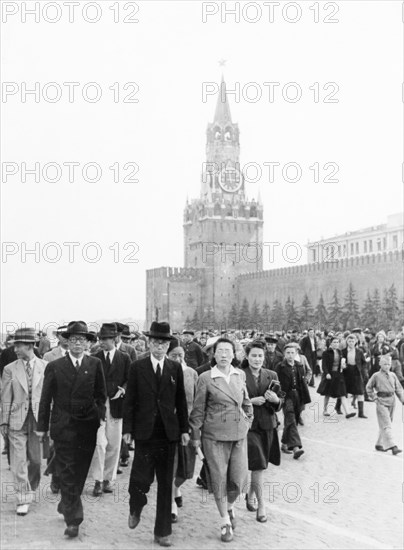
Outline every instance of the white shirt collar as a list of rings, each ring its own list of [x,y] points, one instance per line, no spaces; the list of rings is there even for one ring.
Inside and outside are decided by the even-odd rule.
[[[240,374],[240,372],[231,365],[229,371],[228,375],[226,375],[219,370],[216,364],[211,370],[211,378],[219,378],[219,377],[223,378],[229,383],[231,375],[234,374]]]
[[[154,371],[155,373],[157,370],[157,365],[159,362],[161,369],[162,372],[163,370],[165,358],[166,357],[162,358],[164,359],[158,360],[151,354],[150,353],[150,357]]]
[[[116,342],[116,349],[117,349],[119,350],[123,342],[122,341],[121,339],[117,344]]]
[[[112,362],[115,354],[116,348],[115,346],[113,349],[108,351],[104,351],[104,356],[106,360],[106,356],[108,352],[111,364]]]
[[[77,358],[72,355],[69,350],[68,354],[69,353],[70,360],[71,360],[74,366],[76,366],[77,360],[79,363],[80,368],[81,366],[81,364],[84,357],[84,352],[83,355],[79,358]]]

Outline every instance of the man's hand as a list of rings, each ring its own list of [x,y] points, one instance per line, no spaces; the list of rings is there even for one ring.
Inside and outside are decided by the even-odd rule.
[[[329,374],[327,374],[326,377],[327,380],[330,380],[331,379],[331,375]]]
[[[118,390],[112,399],[110,400],[114,400],[124,396],[125,395],[125,391],[124,388],[118,386]]]
[[[123,434],[123,439],[127,445],[131,444],[132,440],[132,437],[130,433],[125,433],[127,434]]]
[[[191,445],[196,448],[200,447],[201,445],[201,441],[199,440],[191,440]]]
[[[7,424],[4,424],[0,426],[0,431],[3,437],[8,437],[9,427]]]
[[[38,431],[33,432],[38,436],[40,442],[43,442],[44,438],[47,433],[48,432]]]
[[[186,446],[187,446],[190,440],[190,437],[188,433],[182,433],[181,436],[181,445]]]

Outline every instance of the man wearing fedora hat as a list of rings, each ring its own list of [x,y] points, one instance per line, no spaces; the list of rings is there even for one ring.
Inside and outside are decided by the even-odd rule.
[[[129,333],[129,326],[120,322],[116,322],[117,331],[116,344],[116,348],[120,351],[128,354],[132,363],[134,361],[137,359],[136,349],[131,345],[122,341],[122,337],[123,333]]]
[[[38,417],[38,410],[44,377],[45,369],[47,362],[35,356],[34,349],[36,339],[35,328],[22,328],[15,331],[14,345],[17,360],[5,366],[2,379],[1,401],[2,405],[1,418],[1,432],[4,437],[8,437],[10,448],[10,466],[17,489],[17,515],[26,515],[33,498],[33,494],[40,482],[41,455],[40,440],[36,433]]]
[[[42,394],[39,408],[38,433],[43,436],[50,429],[50,435],[54,442],[56,454],[56,469],[59,479],[61,494],[61,500],[58,506],[59,513],[63,514],[67,527],[64,533],[70,537],[77,537],[83,518],[83,510],[81,496],[96,444],[97,432],[101,422],[105,417],[106,386],[101,360],[97,357],[86,355],[87,342],[94,337],[89,333],[86,323],[82,321],[73,321],[68,324],[67,329],[62,335],[68,342],[68,355],[49,363],[46,368]]]
[[[117,328],[115,323],[104,323],[98,334],[101,350],[93,356],[100,359],[103,367],[107,390],[106,411],[106,420],[102,421],[97,434],[97,443],[90,469],[90,474],[95,480],[93,495],[99,496],[103,493],[113,493],[113,484],[116,479],[121,446],[123,399],[125,394],[130,364],[130,358],[127,354],[116,349],[115,342],[117,335]]]
[[[189,441],[189,430],[187,406],[182,368],[179,363],[169,360],[166,356],[172,337],[169,324],[165,322],[152,322],[150,330],[144,334],[149,338],[150,356],[132,363],[129,373],[129,377],[124,405],[124,439],[129,443],[133,437],[135,441],[135,453],[130,478],[129,491],[130,497],[128,526],[132,529],[138,525],[143,507],[147,504],[147,495],[155,475],[157,479],[157,507],[154,531],[155,541],[162,546],[171,546],[170,536],[172,531],[171,522],[171,505],[174,457],[178,440],[185,446]]]

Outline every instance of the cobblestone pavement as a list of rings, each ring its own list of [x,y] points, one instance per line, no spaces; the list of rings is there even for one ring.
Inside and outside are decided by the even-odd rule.
[[[346,420],[344,416],[322,418],[322,398],[312,391],[313,402],[304,411],[305,426],[300,428],[305,453],[297,462],[289,455],[282,455],[282,464],[278,467],[270,466],[265,473],[265,491],[267,504],[268,522],[264,524],[256,522],[254,513],[248,512],[242,499],[237,504],[238,522],[233,541],[227,547],[236,549],[253,548],[346,549],[403,548],[402,506],[403,457],[374,451],[377,429],[375,403],[365,403],[365,412],[369,418]],[[43,477],[37,500],[26,517],[15,516],[14,496],[8,495],[7,482],[12,480],[4,454],[2,460],[1,538],[0,543],[1,550],[18,549],[144,549],[159,547],[152,541],[155,510],[155,485],[150,492],[149,505],[145,508],[139,526],[133,531],[127,528],[128,502],[127,491],[130,468],[124,468],[124,473],[118,477],[115,493],[96,498],[91,495],[93,484],[89,479],[84,495],[85,518],[78,539],[67,539],[63,534],[65,524],[55,508],[59,497],[51,494],[49,487],[49,478]],[[220,540],[220,523],[213,498],[195,485],[195,478],[183,486],[184,507],[179,510],[179,522],[173,526],[173,545],[179,549],[217,549],[226,546]],[[394,422],[394,431],[398,445],[403,449],[403,407],[398,401]]]

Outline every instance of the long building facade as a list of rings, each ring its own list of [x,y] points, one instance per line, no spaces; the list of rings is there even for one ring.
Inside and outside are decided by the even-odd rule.
[[[401,299],[403,295],[403,261],[402,244],[404,239],[402,214],[390,216],[386,224],[308,243],[308,264],[277,269],[263,270],[263,204],[259,197],[250,200],[246,195],[244,178],[240,168],[240,149],[238,124],[232,121],[225,83],[222,79],[213,122],[208,125],[206,135],[206,160],[202,174],[200,198],[186,202],[184,213],[184,267],[163,267],[147,270],[146,277],[147,294],[146,319],[147,327],[154,320],[167,320],[175,330],[181,330],[192,318],[207,326],[225,326],[232,307],[239,308],[245,299],[260,306],[290,299],[299,305],[306,295],[314,305],[322,295],[325,302],[330,301],[335,290],[343,294],[350,283],[354,286],[359,303],[364,301],[368,292],[375,288],[381,289],[395,285]]]

